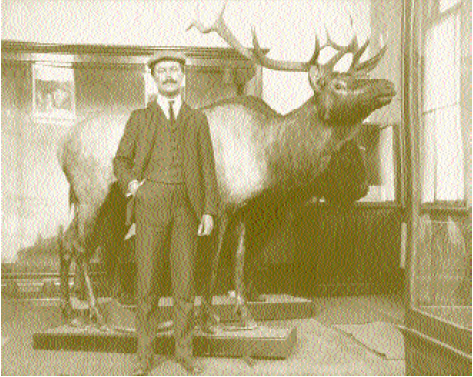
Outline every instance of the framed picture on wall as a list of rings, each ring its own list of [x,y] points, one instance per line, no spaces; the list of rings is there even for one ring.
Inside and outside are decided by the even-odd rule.
[[[75,106],[74,73],[72,67],[39,63],[35,63],[33,67],[33,113],[36,118],[41,119],[59,119],[69,120],[75,118]]]

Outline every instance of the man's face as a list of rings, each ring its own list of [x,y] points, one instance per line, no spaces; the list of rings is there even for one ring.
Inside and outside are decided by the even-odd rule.
[[[175,61],[162,61],[155,64],[153,75],[159,92],[163,95],[170,97],[176,96],[179,92],[179,91],[184,79],[184,73],[182,67],[180,63]]]

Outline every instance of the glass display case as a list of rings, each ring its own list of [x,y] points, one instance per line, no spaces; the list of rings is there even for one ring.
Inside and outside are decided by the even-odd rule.
[[[434,213],[424,213],[418,218],[416,244],[411,253],[409,277],[408,307],[404,330],[406,355],[406,375],[472,375],[472,301],[471,280],[472,276],[471,227],[471,214],[438,214]]]
[[[472,259],[471,240],[472,236],[471,135],[471,15],[471,0],[441,0],[419,1],[405,1],[405,30],[404,89],[405,101],[403,111],[407,124],[405,137],[406,165],[405,163],[407,240],[406,287],[405,292],[406,314],[404,326],[406,375],[472,375]]]

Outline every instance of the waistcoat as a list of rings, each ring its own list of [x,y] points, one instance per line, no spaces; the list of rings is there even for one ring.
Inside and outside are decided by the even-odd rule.
[[[175,184],[183,182],[182,164],[181,147],[179,141],[179,125],[177,119],[173,122],[171,128],[171,123],[166,117],[161,117],[161,122],[156,126],[159,127],[154,146],[153,145],[149,162],[144,172],[143,177],[149,180],[158,182]]]

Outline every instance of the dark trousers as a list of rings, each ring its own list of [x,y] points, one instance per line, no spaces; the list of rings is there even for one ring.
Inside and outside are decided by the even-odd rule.
[[[165,242],[170,231],[171,241],[169,252],[169,256],[174,304],[174,319],[175,357],[186,357],[192,355],[193,315],[194,293],[193,289],[194,275],[194,261],[196,252],[198,223],[190,204],[184,184],[166,184],[148,181],[138,191],[135,197],[136,242],[135,247],[137,270],[137,319],[136,323],[138,340],[138,359],[144,362],[153,356],[152,344],[157,332],[157,326],[159,322],[157,311],[159,296],[159,290],[164,274],[165,259],[167,255]]]

